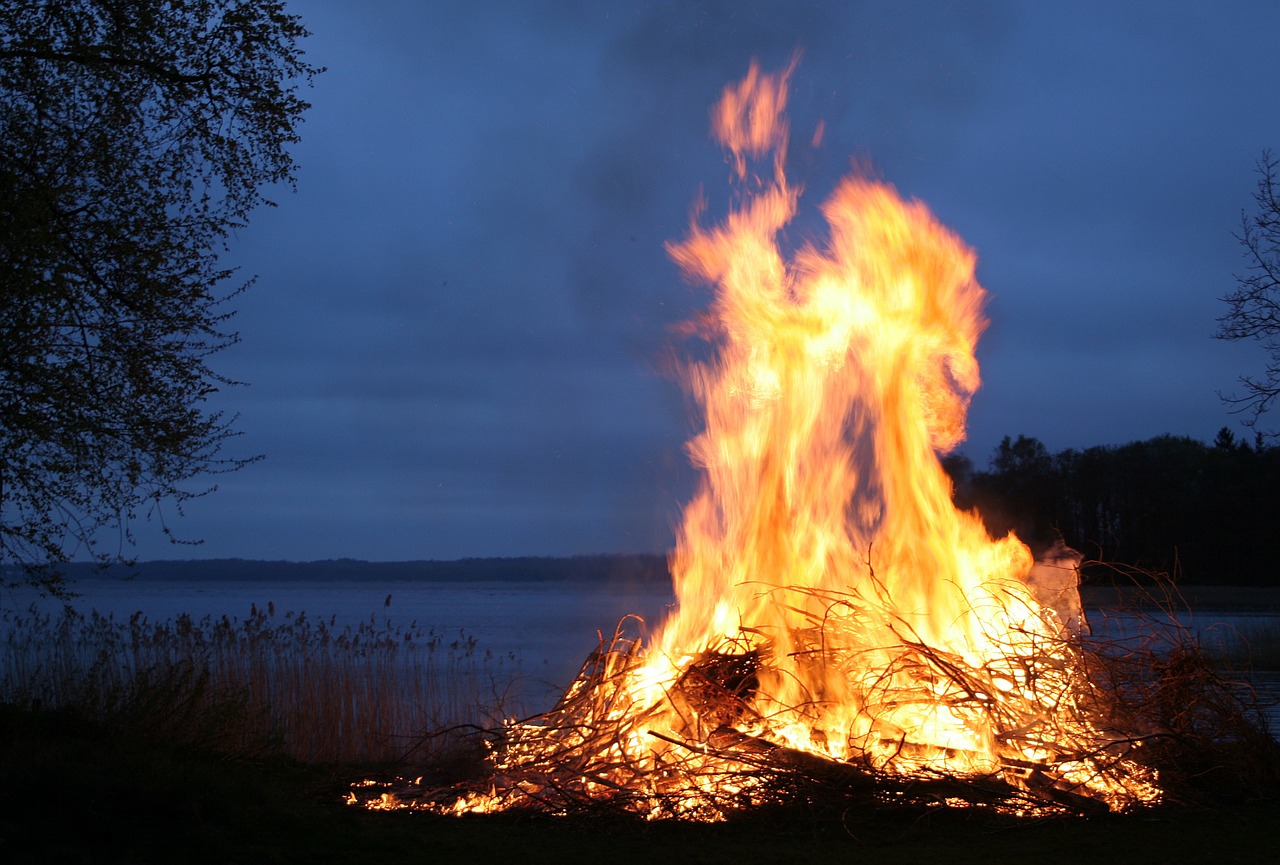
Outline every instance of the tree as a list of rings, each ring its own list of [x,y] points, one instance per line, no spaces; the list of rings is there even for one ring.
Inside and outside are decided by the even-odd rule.
[[[1013,441],[1005,435],[990,458],[991,479],[1005,504],[1005,522],[1035,550],[1041,551],[1053,545],[1058,533],[1056,513],[1060,490],[1060,481],[1055,472],[1054,461],[1045,445],[1039,439],[1019,434]]]
[[[976,507],[981,514],[988,531],[997,536],[1013,531],[1036,552],[1048,549],[1058,538],[1058,501],[1061,497],[1061,483],[1052,457],[1043,443],[1034,437],[1019,435],[1015,439],[1005,436],[992,454],[987,472],[970,472],[965,485],[957,484],[956,502],[963,508]]]
[[[1246,425],[1254,426],[1280,394],[1280,187],[1276,178],[1280,160],[1269,150],[1265,150],[1256,165],[1258,182],[1253,196],[1257,209],[1254,213],[1242,213],[1241,229],[1236,238],[1244,248],[1247,265],[1244,273],[1236,277],[1237,288],[1222,298],[1230,310],[1219,318],[1215,337],[1228,340],[1253,339],[1262,343],[1267,355],[1265,371],[1261,377],[1245,375],[1240,378],[1243,394],[1222,396],[1237,411],[1247,413]]]
[[[1230,428],[1224,426],[1218,431],[1213,442],[1213,447],[1223,451],[1230,452],[1235,450],[1240,447],[1248,447],[1247,443],[1242,443],[1238,442],[1234,433]]]
[[[299,44],[308,34],[299,19],[271,0],[31,0],[0,4],[0,404],[0,582],[22,580],[60,590],[56,564],[82,555],[105,562],[125,557],[132,522],[142,517],[164,519],[162,505],[181,512],[183,502],[212,488],[207,476],[240,468],[253,459],[224,454],[235,420],[208,406],[209,397],[231,382],[208,366],[210,357],[238,339],[228,328],[229,300],[250,285],[218,262],[230,234],[244,225],[271,185],[293,186],[295,165],[289,151],[307,105],[297,92],[322,70],[307,63]]]

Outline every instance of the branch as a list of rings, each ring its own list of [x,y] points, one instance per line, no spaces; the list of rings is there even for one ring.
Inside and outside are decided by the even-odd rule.
[[[100,65],[140,69],[171,83],[188,84],[206,83],[214,79],[213,70],[208,70],[199,74],[183,73],[142,57],[124,57],[99,51],[86,51],[82,52],[46,50],[22,48],[2,48],[0,52],[0,59],[19,58],[78,64],[89,66]]]

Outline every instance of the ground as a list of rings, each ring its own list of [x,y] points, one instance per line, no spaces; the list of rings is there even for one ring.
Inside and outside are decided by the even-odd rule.
[[[279,759],[238,759],[168,746],[65,714],[0,706],[0,856],[7,863],[380,863],[557,863],[735,863],[874,862],[880,865],[929,862],[1036,865],[1089,862],[1160,863],[1256,863],[1272,861],[1280,831],[1280,802],[1254,802],[1126,815],[1029,823],[951,812],[922,817],[865,810],[823,815],[788,812],[761,814],[732,825],[649,824],[600,816],[559,819],[521,815],[457,818],[402,812],[367,812],[341,805],[342,792],[368,767],[315,766]]]

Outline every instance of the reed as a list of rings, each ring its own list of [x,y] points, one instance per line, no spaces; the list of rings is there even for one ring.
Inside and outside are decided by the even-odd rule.
[[[279,616],[272,605],[252,609],[246,619],[183,616],[156,623],[137,613],[125,622],[95,613],[0,611],[0,703],[79,711],[182,746],[208,748],[235,755],[282,754],[309,762],[380,762],[397,760],[411,751],[418,760],[429,760],[434,752],[457,746],[446,737],[426,735],[443,729],[491,726],[511,706],[504,704],[519,671],[515,657],[495,657],[465,633],[446,634],[412,624],[404,628],[372,617],[353,627],[289,612]]]
[[[1253,670],[1280,671],[1280,625],[1275,618],[1260,618],[1259,622],[1230,626],[1216,626],[1209,629],[1204,638],[1206,653],[1216,660],[1230,667]]]

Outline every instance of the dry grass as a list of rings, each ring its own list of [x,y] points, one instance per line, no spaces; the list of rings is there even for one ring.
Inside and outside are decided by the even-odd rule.
[[[1272,617],[1261,618],[1256,622],[1243,622],[1237,625],[1216,625],[1209,628],[1202,638],[1206,653],[1220,663],[1231,668],[1262,671],[1280,671],[1280,619]]]
[[[501,714],[501,700],[515,676],[515,659],[491,656],[466,635],[448,636],[412,625],[404,629],[372,618],[354,627],[288,613],[279,617],[271,604],[241,620],[225,617],[152,622],[137,614],[125,622],[97,614],[22,612],[0,612],[0,702],[49,709],[72,709],[174,742],[236,754],[282,753],[309,762],[359,762],[396,760],[413,749],[422,758],[446,746],[443,738],[423,739],[424,732],[463,725],[492,725]]]

